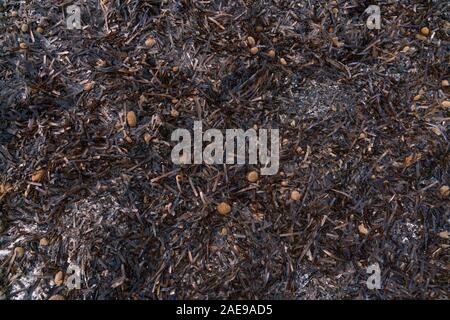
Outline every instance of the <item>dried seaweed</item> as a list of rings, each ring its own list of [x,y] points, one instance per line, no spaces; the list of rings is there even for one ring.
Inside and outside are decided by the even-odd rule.
[[[11,12],[20,10],[18,3],[8,2],[1,4],[0,69],[0,295],[10,299],[45,299],[57,294],[73,299],[391,299],[395,298],[448,299],[449,274],[448,260],[450,211],[448,192],[441,188],[449,184],[449,109],[442,103],[449,99],[449,66],[450,4],[446,1],[378,1],[382,15],[382,30],[368,30],[364,11],[373,1],[299,1],[265,0],[246,1],[140,0],[81,1],[82,30],[67,30],[64,9],[71,1],[27,1],[22,15],[12,16]],[[205,128],[279,128],[282,138],[279,173],[250,183],[244,178],[253,165],[175,166],[170,159],[170,133],[176,128],[189,128],[199,119]],[[81,267],[81,290],[71,290],[55,284],[54,275],[72,264]],[[382,290],[368,290],[366,266],[378,262],[382,272]],[[233,209],[228,216],[217,214],[216,205],[225,200]],[[127,126],[127,112],[136,113],[137,126]],[[252,54],[246,41],[253,36],[259,53]],[[289,196],[292,190],[300,190],[301,201],[293,201]],[[424,25],[431,33],[417,36]],[[150,47],[145,44],[149,36],[156,42]],[[29,26],[26,33],[20,29],[24,22]],[[17,254],[16,247],[24,248],[24,255]],[[274,49],[274,59],[267,53]]]

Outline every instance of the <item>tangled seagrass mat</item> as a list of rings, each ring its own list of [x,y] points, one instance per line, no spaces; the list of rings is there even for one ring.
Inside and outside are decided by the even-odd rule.
[[[367,29],[365,10],[373,1],[294,1],[270,0],[244,1],[142,0],[26,1],[24,7],[9,0],[0,6],[0,295],[7,299],[191,299],[195,298],[352,299],[381,299],[396,298],[447,299],[449,280],[449,99],[450,5],[448,1],[377,1],[383,18],[380,31]],[[204,128],[279,128],[281,136],[280,170],[277,175],[248,178],[247,173],[260,170],[258,165],[207,165],[175,166],[170,159],[172,131],[177,128],[191,128],[195,120],[201,120]],[[80,6],[82,30],[67,30],[65,8],[74,2]],[[382,289],[368,290],[366,268],[376,262],[381,268]],[[69,265],[80,267],[82,288],[71,290],[63,283]],[[224,201],[231,211],[218,214],[216,205]]]

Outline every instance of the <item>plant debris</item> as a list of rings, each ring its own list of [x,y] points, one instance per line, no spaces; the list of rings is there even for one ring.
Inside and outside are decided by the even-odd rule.
[[[377,1],[381,8],[381,30],[370,29],[366,26],[368,1],[288,1],[268,0],[234,1],[150,0],[80,1],[82,29],[67,29],[65,9],[72,2],[30,0],[21,8],[13,1],[0,3],[0,220],[0,297],[15,299],[448,299],[450,210],[447,186],[450,180],[449,127],[450,2],[446,1]],[[280,131],[280,171],[273,176],[246,176],[255,169],[252,165],[175,165],[171,160],[171,133],[178,128],[192,130],[194,121],[202,121],[203,128],[227,129],[272,128]],[[366,287],[367,268],[376,262],[380,265],[382,289],[372,291]],[[82,288],[70,290],[63,282],[69,266],[79,266]]]

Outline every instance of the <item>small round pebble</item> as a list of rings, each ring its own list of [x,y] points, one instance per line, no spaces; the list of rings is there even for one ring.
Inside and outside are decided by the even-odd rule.
[[[295,190],[291,192],[291,199],[294,201],[299,201],[301,199],[301,195],[299,191]]]
[[[444,197],[448,197],[446,196],[450,195],[450,187],[446,185],[445,185],[441,187],[440,188],[439,190],[440,194]]]
[[[42,247],[48,246],[49,242],[47,238],[43,238],[41,239],[40,240],[39,245]]]
[[[257,47],[253,47],[250,49],[250,53],[253,55],[256,55],[258,53],[259,49]]]
[[[425,36],[428,36],[430,32],[429,28],[427,27],[423,27],[420,29],[420,33]]]
[[[258,181],[259,177],[259,175],[257,171],[252,171],[247,174],[247,179],[250,183],[254,183]]]
[[[217,207],[217,211],[222,215],[226,215],[230,213],[231,211],[231,207],[228,203],[224,202],[220,202]]]

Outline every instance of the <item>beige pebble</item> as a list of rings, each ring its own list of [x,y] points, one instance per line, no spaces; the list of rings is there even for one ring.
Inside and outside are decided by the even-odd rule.
[[[247,174],[247,179],[250,183],[254,183],[258,181],[259,177],[259,176],[258,172],[254,171],[252,171]]]
[[[226,215],[230,213],[231,211],[231,207],[228,203],[224,202],[220,202],[217,207],[217,211],[222,215]]]
[[[247,38],[247,42],[248,44],[251,48],[255,46],[256,44],[256,42],[254,38],[250,36],[248,37]]]
[[[54,295],[50,297],[49,300],[65,300],[65,298],[61,295]]]
[[[283,58],[279,58],[281,59],[279,61],[281,65],[287,65],[287,61]]]
[[[28,24],[25,24],[25,23],[21,25],[21,31],[24,32],[28,32],[28,28],[29,30]]]
[[[137,119],[136,115],[134,111],[129,111],[127,114],[127,122],[130,127],[135,127],[137,124]]]
[[[291,193],[291,200],[295,201],[299,201],[301,199],[301,195],[299,191],[295,190],[294,189]]]
[[[253,47],[250,49],[250,53],[253,55],[256,55],[258,53],[259,49],[257,47]]]
[[[28,46],[25,42],[21,42],[19,45],[20,49],[27,49],[28,47]]]
[[[179,116],[179,112],[175,109],[173,109],[170,111],[170,115],[175,118]]]
[[[47,238],[43,238],[41,239],[40,240],[39,245],[43,247],[48,246],[49,242]]]
[[[446,185],[445,185],[441,187],[440,187],[439,191],[442,196],[446,197],[450,195],[450,187]]]
[[[430,32],[429,28],[427,27],[423,27],[420,29],[420,33],[425,36],[428,36]]]
[[[39,25],[36,29],[36,32],[40,33],[40,34],[44,32],[44,29],[40,26]]]
[[[443,88],[444,87],[449,87],[449,85],[450,85],[448,80],[442,80],[441,84]]]
[[[363,225],[365,224],[360,224],[358,227],[358,229],[359,233],[363,235],[367,235],[369,232],[369,230]]]
[[[273,50],[269,50],[268,55],[269,57],[273,59],[274,57],[275,59],[276,54],[275,50],[271,49]]]

